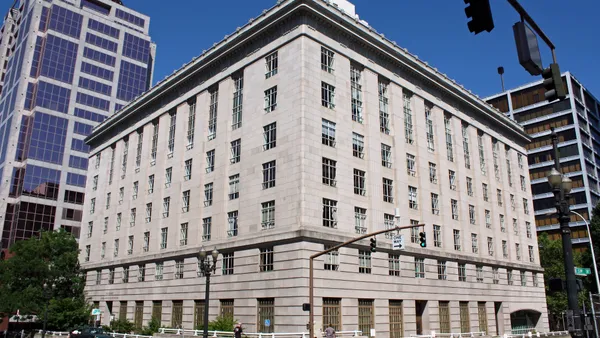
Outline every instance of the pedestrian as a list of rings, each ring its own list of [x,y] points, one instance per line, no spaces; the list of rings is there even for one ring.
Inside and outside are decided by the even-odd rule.
[[[335,329],[330,325],[332,324],[328,324],[328,326],[325,330],[325,334],[326,338],[336,338],[336,333]]]
[[[234,328],[234,338],[241,338],[242,336],[243,331],[242,324],[241,322],[237,322]]]

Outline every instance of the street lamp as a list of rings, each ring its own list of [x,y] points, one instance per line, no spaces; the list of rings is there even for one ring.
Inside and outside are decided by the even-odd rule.
[[[567,315],[567,322],[570,324],[568,329],[572,336],[577,337],[582,336],[581,327],[581,321],[577,293],[577,286],[574,268],[571,234],[571,230],[569,226],[570,216],[570,207],[568,203],[569,194],[572,188],[572,181],[567,177],[561,174],[560,158],[558,148],[558,137],[553,127],[551,132],[554,154],[555,167],[549,173],[547,177],[550,185],[555,196],[557,213],[560,225],[566,277],[568,307],[570,312],[572,312],[572,325]]]
[[[45,310],[43,326],[42,334],[42,338],[45,338],[46,333],[46,329],[48,317],[48,304],[50,300],[51,296],[51,293],[55,290],[56,286],[54,283],[50,286],[52,287],[50,289],[46,281],[43,285],[43,290],[45,298],[47,298],[45,304]]]
[[[210,281],[210,276],[216,272],[216,264],[219,254],[216,248],[211,252],[212,261],[207,257],[207,253],[202,246],[199,253],[199,272],[206,277],[206,282],[204,312],[204,327],[203,338],[208,338],[208,323],[209,303]]]

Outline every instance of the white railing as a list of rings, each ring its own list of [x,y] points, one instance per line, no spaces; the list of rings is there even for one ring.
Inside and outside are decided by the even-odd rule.
[[[423,338],[447,337],[453,338],[474,337],[481,337],[486,336],[486,332],[477,332],[455,333],[438,333],[432,330],[431,334],[427,335],[417,335],[411,334],[410,337]]]
[[[68,336],[69,334],[69,332],[57,331],[46,331],[46,335],[59,336]],[[38,333],[41,334],[43,333],[43,330],[38,330]]]
[[[125,338],[129,337],[134,338],[153,338],[153,336],[141,335],[136,334],[132,334],[114,333],[106,332],[104,333],[113,337],[120,338]]]
[[[507,334],[503,335],[504,338],[525,338],[542,337],[563,336],[568,336],[570,335],[568,331],[563,331],[541,332],[538,332],[534,333],[530,331],[535,329],[531,328],[529,332],[520,333],[516,334],[515,333]],[[528,329],[520,329],[518,330],[513,330],[513,332],[516,331],[521,331],[526,330]]]
[[[251,338],[266,338],[289,337],[296,337],[307,338],[310,336],[310,332],[299,332],[295,333],[244,333],[244,336]],[[159,328],[159,334],[170,334],[181,335],[202,336],[203,330],[175,329],[169,328]],[[336,331],[336,337],[357,337],[362,335],[362,331],[358,330],[352,331]],[[233,337],[233,332],[225,331],[208,331],[210,337],[214,338],[221,337]],[[320,336],[324,336],[324,332],[320,332]]]

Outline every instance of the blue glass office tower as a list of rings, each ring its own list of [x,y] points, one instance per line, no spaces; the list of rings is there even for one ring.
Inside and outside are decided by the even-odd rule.
[[[149,38],[149,17],[126,8],[119,0],[20,0],[14,4],[5,17],[0,36],[0,65],[1,69],[0,94],[0,206],[1,248],[6,248],[16,241],[34,236],[41,230],[64,228],[78,237],[83,206],[89,147],[82,141],[91,131],[93,127],[147,89],[151,85],[155,46]]]

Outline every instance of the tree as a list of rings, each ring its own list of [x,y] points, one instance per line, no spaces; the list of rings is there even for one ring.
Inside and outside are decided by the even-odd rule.
[[[0,262],[0,286],[2,290],[0,294],[0,312],[10,316],[18,310],[25,315],[35,314],[42,321],[46,304],[48,304],[48,329],[65,330],[77,325],[86,323],[89,318],[91,308],[84,296],[84,288],[85,280],[78,261],[79,250],[77,240],[69,233],[62,230],[55,232],[42,232],[39,238],[33,238],[16,242],[9,251],[15,256]],[[45,292],[43,287],[45,282],[49,287]],[[53,291],[50,287],[53,283],[56,287]]]

